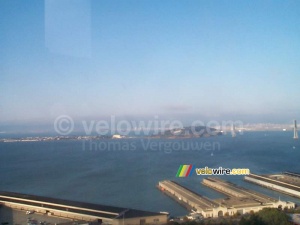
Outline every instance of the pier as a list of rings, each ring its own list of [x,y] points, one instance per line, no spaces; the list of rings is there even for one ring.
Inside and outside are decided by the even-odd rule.
[[[237,214],[242,214],[259,211],[264,208],[294,208],[295,204],[292,202],[287,202],[278,200],[262,194],[235,185],[229,182],[214,178],[204,178],[202,184],[215,190],[226,195],[226,198],[218,199],[213,200],[206,197],[198,194],[192,191],[173,181],[166,180],[159,182],[158,186],[160,190],[180,203],[183,203],[191,208],[198,213],[202,214],[203,218],[226,216],[224,215],[231,216]]]
[[[66,200],[31,195],[8,192],[0,192],[0,205],[4,206],[18,212],[23,211],[23,215],[30,213],[42,215],[45,217],[54,217],[61,218],[72,221],[81,221],[92,222],[98,224],[125,225],[138,225],[153,224],[158,225],[165,224],[167,221],[168,214],[164,213],[158,213],[126,208],[110,206],[88,203]],[[11,221],[12,224],[16,224],[18,221]]]
[[[243,200],[243,202],[250,204],[256,204],[258,203],[262,205],[266,205],[276,203],[278,200],[262,194],[236,185],[230,182],[224,181],[220,179],[214,178],[205,178],[202,183],[207,186],[212,188],[226,195],[232,199],[233,200]]]
[[[267,188],[289,195],[300,198],[300,174],[292,172],[285,172],[281,174],[265,175],[259,175],[253,174],[253,173],[247,176],[245,176],[245,180],[249,182],[254,183]]]
[[[173,181],[166,180],[164,181],[159,182],[159,187],[162,191],[166,191],[171,194],[172,194],[175,199],[183,202],[189,205],[191,208],[202,211],[208,211],[210,212],[212,208],[214,208],[218,207],[218,204],[211,200],[192,191],[188,189]]]

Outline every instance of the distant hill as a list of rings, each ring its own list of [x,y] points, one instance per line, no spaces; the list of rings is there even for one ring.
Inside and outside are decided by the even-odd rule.
[[[151,137],[162,138],[192,138],[207,137],[221,135],[223,134],[217,130],[217,129],[204,126],[193,126],[195,127],[190,126],[190,127],[179,128],[171,129],[166,131],[162,134],[158,135],[154,135]]]

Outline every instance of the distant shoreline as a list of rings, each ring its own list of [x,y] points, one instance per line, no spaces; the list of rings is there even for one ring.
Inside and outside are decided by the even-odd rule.
[[[92,140],[118,140],[139,139],[152,139],[173,140],[187,139],[200,138],[206,138],[210,137],[219,136],[220,135],[213,135],[197,137],[193,136],[192,137],[176,136],[152,136],[150,135],[146,136],[140,135],[142,136],[124,136],[121,138],[113,138],[113,135],[109,136],[89,135],[84,135],[62,136],[46,136],[46,135],[42,137],[40,136],[36,136],[39,134],[32,135],[24,134],[18,134],[24,136],[25,137],[10,137],[0,138],[0,142],[4,143],[21,142],[38,142],[53,141],[74,140],[85,140],[83,141]],[[292,132],[292,130],[288,130],[284,131],[280,130],[243,130],[242,132],[275,132],[288,133]],[[230,131],[222,132],[222,136],[230,135]],[[19,135],[17,134],[12,134],[12,136],[17,135]]]

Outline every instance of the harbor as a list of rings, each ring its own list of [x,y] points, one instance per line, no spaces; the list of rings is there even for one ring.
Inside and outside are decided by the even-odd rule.
[[[232,183],[215,178],[203,178],[202,184],[213,189],[218,192],[225,194],[227,198],[217,199],[210,199],[195,192],[173,181],[167,180],[159,182],[158,186],[160,190],[178,202],[183,205],[188,205],[187,209],[192,208],[193,212],[200,214],[205,218],[228,216],[232,216],[238,214],[242,215],[243,214],[257,212],[264,208],[273,208],[288,209],[295,208],[295,203],[275,199],[257,192],[240,187]]]

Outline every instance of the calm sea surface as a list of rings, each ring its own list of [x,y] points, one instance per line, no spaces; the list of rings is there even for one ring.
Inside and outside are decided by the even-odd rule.
[[[0,143],[0,190],[25,193],[66,199],[156,211],[167,211],[174,215],[185,215],[187,211],[156,188],[157,183],[162,180],[169,179],[174,180],[205,196],[212,198],[219,198],[224,196],[200,184],[203,176],[198,176],[194,173],[188,178],[175,178],[176,174],[180,164],[192,164],[198,167],[204,167],[249,168],[251,172],[260,174],[271,173],[279,173],[286,170],[300,172],[300,142],[292,139],[293,134],[289,132],[246,132],[234,138],[228,135],[208,138],[183,140],[158,140],[134,139],[117,141],[113,140],[97,141],[70,141],[25,142]],[[220,178],[228,180],[245,187],[250,188],[283,200],[290,200],[300,204],[300,200],[243,181],[243,176],[220,176]]]

